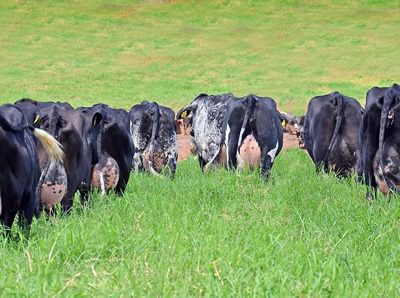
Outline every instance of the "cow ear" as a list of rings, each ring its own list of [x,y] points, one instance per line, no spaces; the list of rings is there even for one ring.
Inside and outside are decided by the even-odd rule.
[[[102,121],[103,117],[101,113],[96,112],[93,116],[92,121],[92,126],[96,126],[98,124]]]

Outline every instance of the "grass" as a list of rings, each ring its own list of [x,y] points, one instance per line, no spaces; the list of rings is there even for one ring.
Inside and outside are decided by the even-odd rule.
[[[201,174],[196,161],[192,158],[180,164],[180,169],[174,181],[160,180],[147,175],[133,175],[125,197],[93,198],[89,209],[76,208],[71,216],[55,218],[52,223],[41,219],[33,224],[32,237],[27,245],[2,241],[0,252],[3,274],[0,278],[3,296],[18,295],[29,293],[50,296],[61,294],[82,296],[98,294],[116,296],[140,295],[161,296],[215,295],[220,296],[264,296],[267,292],[274,295],[395,296],[399,294],[398,280],[400,241],[399,201],[395,199],[389,203],[383,198],[369,206],[364,197],[364,188],[355,184],[351,179],[342,181],[328,175],[317,176],[308,157],[298,150],[290,150],[277,159],[271,180],[267,183],[261,182],[257,174],[227,175],[226,170],[219,170],[205,176]]]
[[[315,2],[287,1],[269,1],[267,5],[262,1],[174,1],[167,3],[160,1],[139,2],[119,1],[54,1],[1,1],[0,6],[1,47],[0,54],[0,83],[1,97],[5,102],[28,96],[43,100],[67,100],[77,106],[102,101],[128,108],[145,98],[161,102],[177,109],[202,92],[214,93],[231,92],[239,96],[249,93],[270,96],[277,99],[283,109],[297,113],[304,112],[306,104],[312,96],[337,90],[363,101],[367,89],[374,85],[387,85],[397,79],[400,72],[398,61],[399,1],[383,2],[329,1]]]
[[[396,196],[389,202],[382,197],[371,205],[364,199],[365,189],[351,179],[340,181],[329,175],[316,175],[311,161],[302,150],[289,150],[279,154],[268,184],[260,181],[257,173],[228,174],[222,169],[203,176],[195,159],[180,162],[175,181],[156,179],[147,175],[133,175],[124,198],[92,196],[89,208],[75,207],[70,216],[59,216],[47,222],[43,217],[33,223],[30,242],[20,243],[0,239],[1,296],[131,296],[289,296],[399,296],[398,274],[400,269],[400,203]],[[359,2],[335,1],[307,2],[291,1],[174,1],[166,3],[159,1],[90,1],[0,1],[0,102],[11,102],[22,97],[50,100],[69,101],[76,106],[104,102],[114,106],[127,108],[147,97],[177,109],[202,92],[214,93],[231,92],[239,96],[250,92],[275,98],[282,109],[295,113],[304,113],[307,102],[312,96],[337,90],[363,101],[367,89],[374,85],[387,85],[398,79],[400,68],[398,61],[399,2],[363,1]]]

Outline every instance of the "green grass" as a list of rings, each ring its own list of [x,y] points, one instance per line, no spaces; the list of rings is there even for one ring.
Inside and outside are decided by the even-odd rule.
[[[28,96],[43,100],[68,100],[75,105],[90,104],[103,101],[127,108],[145,98],[161,102],[177,109],[202,92],[212,93],[231,92],[239,96],[249,93],[270,96],[277,99],[283,109],[297,113],[304,112],[307,101],[313,96],[337,90],[364,101],[365,91],[373,85],[387,85],[398,79],[400,72],[398,42],[400,2],[362,1],[333,1],[310,2],[292,1],[236,1],[180,1],[169,3],[154,0],[148,3],[123,1],[77,1],[72,4],[68,1],[15,1],[0,2],[0,87],[2,101],[9,101]]]
[[[174,181],[156,179],[147,175],[133,175],[125,197],[93,198],[89,209],[76,208],[71,216],[57,218],[51,223],[42,219],[33,223],[31,239],[27,245],[2,242],[0,252],[2,271],[0,282],[3,295],[31,293],[49,296],[59,294],[81,296],[99,294],[116,296],[133,294],[156,296],[218,295],[263,296],[267,293],[279,296],[283,295],[384,296],[397,296],[399,292],[398,278],[400,249],[398,244],[400,240],[399,201],[395,198],[389,203],[383,198],[369,206],[364,197],[364,188],[355,184],[351,179],[342,181],[328,175],[317,176],[308,157],[298,150],[290,150],[278,158],[270,181],[264,184],[255,173],[227,174],[225,170],[219,170],[205,176],[201,174],[196,162],[193,158],[180,164],[179,171]]]
[[[92,196],[89,208],[82,208],[76,203],[71,216],[59,216],[48,222],[43,218],[33,222],[30,241],[26,244],[0,239],[0,296],[95,296],[128,296],[132,294],[143,296],[289,296],[399,296],[400,246],[400,203],[396,196],[389,202],[381,197],[371,205],[365,201],[365,189],[351,179],[340,181],[329,175],[317,175],[309,158],[301,150],[289,150],[279,154],[268,184],[260,181],[257,173],[229,174],[222,169],[203,176],[195,159],[180,162],[175,181],[162,180],[146,175],[132,175],[125,198]],[[308,101],[312,96],[337,90],[363,101],[367,88],[376,85],[387,85],[399,79],[400,70],[399,57],[400,1],[383,2],[313,1],[174,1],[167,3],[160,1],[91,1],[0,1],[0,102],[11,102],[22,97],[50,100],[69,101],[76,106],[104,102],[113,106],[128,108],[143,99],[155,100],[177,109],[202,92],[212,93],[231,92],[239,96],[250,92],[275,98],[282,109],[295,113],[304,113]]]

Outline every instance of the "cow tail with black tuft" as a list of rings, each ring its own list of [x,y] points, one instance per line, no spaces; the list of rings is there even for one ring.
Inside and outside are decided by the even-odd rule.
[[[244,162],[240,155],[240,146],[243,140],[243,134],[252,114],[253,114],[255,106],[258,100],[257,99],[254,95],[249,95],[246,100],[245,102],[246,106],[245,114],[240,131],[237,146],[236,153],[237,163],[242,165]]]
[[[336,92],[334,96],[334,100],[336,100],[336,110],[337,114],[336,118],[336,122],[333,134],[328,147],[324,156],[323,163],[325,169],[328,170],[328,162],[329,156],[339,134],[339,131],[342,125],[345,111],[343,95],[339,94],[341,93]]]
[[[151,116],[153,117],[152,126],[152,132],[149,144],[149,153],[148,164],[149,170],[152,174],[156,176],[160,176],[154,168],[153,169],[151,158],[152,153],[154,149],[154,145],[155,139],[159,129],[160,114],[160,110],[158,104],[155,102],[153,102],[150,112]]]
[[[393,103],[396,97],[396,94],[400,94],[400,86],[396,84],[395,84],[390,88],[388,89],[383,99],[383,104],[381,114],[380,124],[379,137],[379,165],[383,170],[383,149],[384,143],[385,133],[387,122],[388,117],[390,117],[390,107],[393,106]],[[395,115],[391,115],[392,118]]]

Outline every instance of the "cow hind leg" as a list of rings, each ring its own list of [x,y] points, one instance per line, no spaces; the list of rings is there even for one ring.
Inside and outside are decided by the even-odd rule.
[[[266,146],[261,148],[261,162],[260,166],[261,170],[261,177],[265,179],[267,179],[268,178],[277,154],[278,154],[279,145],[279,141],[277,139],[275,146],[275,147],[271,148],[270,146]]]
[[[17,211],[12,211],[4,212],[4,210],[3,209],[2,220],[1,219],[2,227],[2,231],[4,236],[8,238],[11,238],[11,231],[14,220],[17,213]]]
[[[130,176],[130,169],[126,165],[120,164],[119,177],[118,182],[114,190],[115,192],[118,196],[122,196],[123,195],[129,180]]]
[[[269,154],[267,148],[262,148],[262,154],[260,163],[261,177],[261,178],[266,179],[269,177],[271,169],[273,165],[273,160]]]
[[[206,164],[206,163],[203,158],[202,158],[200,154],[198,156],[199,165],[203,173],[204,173],[204,167]]]
[[[61,202],[62,210],[63,213],[68,214],[71,212],[73,203],[73,194],[67,194],[62,200]]]
[[[168,162],[167,164],[170,171],[169,176],[170,179],[173,179],[175,175],[176,171],[176,159],[174,158],[169,158]]]

